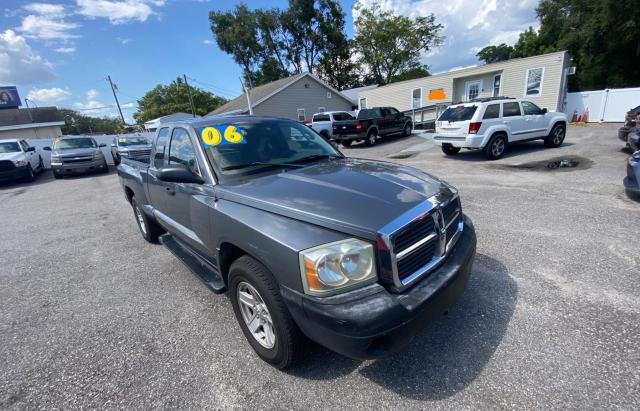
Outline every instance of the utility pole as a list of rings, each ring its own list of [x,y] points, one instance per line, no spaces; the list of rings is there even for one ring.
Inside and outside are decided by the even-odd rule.
[[[107,80],[110,84],[113,94],[123,125],[127,125],[126,124],[120,105],[115,90],[116,88],[113,83],[111,79],[110,75],[107,75]]]
[[[184,79],[186,87],[187,87],[189,100],[193,117],[195,118],[196,117],[196,113],[195,106],[192,95],[190,86],[189,85],[187,79],[186,74],[183,74]]]
[[[252,104],[250,94],[249,88],[248,90],[241,76],[240,79],[240,80],[245,93],[246,98],[250,115],[253,115],[253,111]]]

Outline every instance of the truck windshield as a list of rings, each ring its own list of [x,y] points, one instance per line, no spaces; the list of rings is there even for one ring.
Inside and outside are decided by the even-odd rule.
[[[444,121],[453,122],[462,121],[466,121],[470,120],[473,116],[478,106],[458,106],[456,107],[450,107],[446,109],[438,119],[438,121]]]
[[[19,152],[21,151],[19,146],[17,142],[0,142],[0,153],[8,153]]]
[[[119,146],[124,146],[124,147],[128,146],[139,145],[148,145],[149,143],[147,139],[142,137],[137,137],[135,138],[122,138],[118,139],[118,142]]]
[[[54,150],[76,149],[79,148],[96,148],[97,146],[94,140],[89,138],[68,138],[64,139],[57,140],[54,144]]]
[[[269,168],[280,167],[300,167],[312,162],[331,157],[343,156],[318,134],[308,127],[292,121],[282,120],[250,120],[234,122],[230,124],[217,124],[196,128],[196,133],[207,155],[219,173],[227,175],[247,174]]]

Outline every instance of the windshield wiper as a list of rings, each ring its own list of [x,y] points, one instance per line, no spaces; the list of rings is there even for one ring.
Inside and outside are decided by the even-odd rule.
[[[329,158],[335,158],[339,156],[327,154],[313,154],[315,155],[311,155],[294,160],[287,164],[293,164],[322,159]]]
[[[250,163],[233,165],[224,167],[222,167],[222,170],[225,171],[241,169],[256,166],[262,166],[283,167],[294,167],[299,168],[304,167],[303,165],[290,163],[278,163],[256,162],[252,162]]]

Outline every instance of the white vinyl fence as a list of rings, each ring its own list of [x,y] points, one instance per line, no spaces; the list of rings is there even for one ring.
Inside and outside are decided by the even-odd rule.
[[[567,102],[565,112],[572,122],[623,122],[627,111],[640,105],[640,88],[627,88],[625,89],[609,89],[594,91],[567,93]]]
[[[113,160],[110,149],[114,138],[124,137],[141,136],[145,137],[152,141],[154,134],[153,132],[139,132],[141,133],[136,133],[113,135],[92,135],[76,136],[79,137],[91,137],[99,144],[106,144],[106,146],[101,149],[109,163],[113,163]],[[44,147],[52,147],[52,139],[29,139],[28,141],[30,145],[36,147],[37,152],[41,155],[46,168],[50,168],[50,156],[51,152],[43,150]],[[75,136],[64,136],[67,137],[77,137]]]

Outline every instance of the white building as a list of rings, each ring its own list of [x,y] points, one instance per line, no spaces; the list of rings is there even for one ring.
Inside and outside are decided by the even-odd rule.
[[[0,139],[11,139],[15,138],[24,139],[52,139],[62,135],[61,126],[65,124],[60,113],[56,107],[40,107],[42,108],[18,109],[0,109]]]

